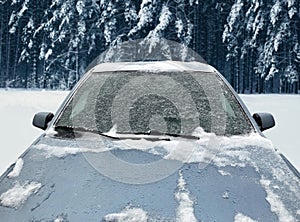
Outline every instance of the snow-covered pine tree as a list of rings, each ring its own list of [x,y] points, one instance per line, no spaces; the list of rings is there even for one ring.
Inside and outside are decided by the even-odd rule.
[[[2,63],[3,59],[3,46],[2,41],[3,43],[5,25],[4,20],[4,10],[5,10],[4,6],[4,2],[0,2],[0,86],[3,87],[4,79],[3,67]]]
[[[0,18],[0,33],[1,31],[0,38],[0,45],[1,43],[0,50],[0,82],[1,80],[0,86],[3,87],[10,87],[14,85],[16,83],[13,78],[14,74],[12,67],[15,67],[13,66],[14,58],[14,53],[16,52],[17,48],[17,41],[14,34],[10,32],[8,24],[9,24],[10,20],[10,14],[16,9],[12,6],[11,6],[9,1],[1,1],[0,4],[0,13],[1,11]]]
[[[299,1],[288,0],[284,1],[280,1],[276,0],[270,11],[270,19],[271,23],[268,29],[268,37],[267,42],[271,52],[268,59],[268,66],[265,70],[270,72],[266,72],[266,79],[274,82],[274,88],[280,88],[280,92],[289,93],[297,93],[299,85],[300,64],[297,61],[297,57],[294,50],[300,42],[300,15],[297,9],[299,9],[300,5]],[[278,76],[274,75],[273,71],[272,66],[275,66],[278,70]]]
[[[297,10],[299,7],[299,1],[287,0],[275,0],[271,2],[264,0],[255,0],[248,2],[237,0],[232,8],[223,36],[223,41],[228,45],[228,58],[238,58],[239,62],[245,60],[248,64],[246,68],[249,72],[250,80],[251,84],[249,89],[251,93],[255,86],[255,91],[262,92],[292,92],[297,93],[299,88],[299,63],[297,60],[297,48],[299,44],[299,23],[300,19]],[[245,77],[245,70],[240,75]],[[249,67],[253,65],[253,69],[249,71]],[[237,71],[242,71],[239,67]],[[252,64],[255,59],[255,65]]]
[[[240,79],[241,75],[240,72],[241,66],[240,68],[241,47],[242,47],[240,43],[241,39],[244,39],[244,35],[243,28],[245,25],[245,12],[244,14],[245,2],[242,0],[236,0],[232,7],[229,15],[227,19],[227,24],[223,33],[223,42],[226,43],[228,52],[227,59],[230,65],[230,81],[232,85],[238,92],[242,91],[240,87]]]
[[[192,8],[199,3],[196,1],[184,0],[168,1],[166,2],[162,0],[142,0],[137,9],[137,21],[134,27],[128,32],[127,37],[130,39],[137,39],[142,38],[146,48],[149,47],[148,52],[149,50],[148,60],[152,57],[159,58],[155,55],[150,55],[156,45],[161,45],[161,56],[166,58],[170,57],[170,47],[168,42],[162,39],[166,39],[178,42],[182,44],[182,49],[177,52],[181,60],[185,60],[187,47],[192,45],[193,28],[194,28],[190,11],[194,9]]]
[[[110,46],[117,46],[125,41],[145,38],[152,46],[162,38],[179,42],[194,49],[210,63],[219,69],[239,92],[297,92],[298,88],[300,52],[299,39],[299,2],[291,0],[278,1],[254,0],[249,1],[233,0],[215,0],[211,1],[181,0],[168,1],[158,0],[65,0],[45,0],[36,2],[35,0],[9,0],[0,2],[1,18],[0,79],[3,88],[7,82],[12,86],[20,86],[31,87],[71,88],[83,73],[86,66],[98,55]],[[172,47],[166,44],[163,48],[166,55]],[[227,54],[228,62],[224,59],[226,51],[225,45],[230,53]],[[184,49],[177,53],[184,58]],[[123,52],[130,55],[130,49]],[[225,44],[221,42],[221,32]],[[225,31],[222,30],[226,22]]]
[[[40,87],[39,80],[39,74],[43,71],[39,70],[40,68],[40,64],[38,58],[38,50],[39,44],[41,40],[41,36],[35,35],[35,31],[38,26],[43,15],[46,6],[47,8],[48,0],[43,0],[38,2],[27,0],[20,0],[16,1],[12,1],[11,5],[15,10],[11,13],[10,18],[8,25],[10,34],[18,37],[13,38],[16,39],[16,47],[13,65],[12,75],[14,79],[16,76],[17,63],[27,62],[25,73],[25,75],[23,76],[25,87],[33,88]]]
[[[46,16],[36,32],[44,32],[46,33],[43,45],[41,46],[40,59],[45,60],[45,78],[50,80],[53,88],[70,88],[77,82],[80,77],[80,66],[84,65],[84,57],[79,62],[79,57],[85,43],[86,38],[85,34],[86,30],[85,16],[88,14],[85,3],[82,1],[69,0],[67,1],[53,1],[46,12]],[[54,71],[56,75],[52,75]]]

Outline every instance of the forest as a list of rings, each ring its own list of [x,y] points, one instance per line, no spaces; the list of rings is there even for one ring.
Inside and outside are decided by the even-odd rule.
[[[226,78],[238,93],[300,93],[299,77],[300,73],[300,1],[294,0],[143,0],[0,0],[0,88],[56,89],[65,90],[71,89],[85,72],[88,65],[101,53],[111,47],[129,40],[144,39],[165,39],[177,42],[194,50],[205,59],[207,63],[217,68]]]

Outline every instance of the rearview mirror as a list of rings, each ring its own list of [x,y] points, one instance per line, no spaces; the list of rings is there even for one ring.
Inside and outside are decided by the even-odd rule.
[[[275,121],[273,115],[269,113],[257,113],[253,114],[253,117],[260,129],[262,131],[269,129],[275,126]]]
[[[48,123],[53,119],[54,115],[53,113],[47,112],[40,112],[36,114],[35,115],[33,119],[33,123],[32,121],[33,126],[34,126],[41,129],[46,130],[48,126]]]

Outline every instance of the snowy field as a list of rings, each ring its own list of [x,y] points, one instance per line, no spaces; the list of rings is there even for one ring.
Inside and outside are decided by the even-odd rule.
[[[43,131],[33,127],[31,123],[34,113],[41,111],[48,111],[55,112],[68,93],[60,91],[30,91],[12,90],[6,91],[0,88],[0,133],[1,137],[0,144],[0,175],[4,172],[9,165],[13,163]],[[241,95],[242,98],[252,113],[264,111],[272,113],[275,117],[277,124],[275,128],[269,130],[265,133],[274,143],[279,150],[286,155],[289,160],[300,170],[300,141],[298,129],[300,125],[300,95]]]
[[[43,131],[32,126],[32,120],[35,113],[42,111],[48,111],[55,112],[66,96],[69,92],[53,91],[29,91],[11,90],[7,91],[0,89],[0,139],[0,175],[4,172],[8,166],[14,162],[30,145]]]
[[[256,112],[267,112],[272,113],[275,119],[276,125],[275,127],[264,132],[267,137],[271,139],[276,148],[287,157],[294,166],[300,171],[300,136],[299,132],[300,122],[300,95],[282,95],[276,94],[272,95],[240,95],[241,97],[252,114]]]

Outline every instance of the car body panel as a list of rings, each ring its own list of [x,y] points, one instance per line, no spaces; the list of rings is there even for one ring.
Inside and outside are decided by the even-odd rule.
[[[284,218],[276,208],[276,202],[279,202],[280,207],[287,212],[287,218],[293,218],[295,222],[300,219],[296,212],[300,208],[299,179],[289,169],[279,155],[269,148],[256,146],[255,142],[249,146],[241,147],[235,146],[227,147],[220,151],[212,161],[202,169],[197,162],[186,162],[171,175],[162,180],[147,184],[128,184],[113,180],[103,175],[92,166],[85,154],[92,155],[99,155],[98,153],[76,152],[56,153],[57,149],[78,149],[78,144],[82,147],[93,146],[90,142],[85,146],[84,141],[64,140],[46,136],[30,148],[23,157],[24,165],[20,175],[16,178],[8,178],[7,176],[12,169],[8,170],[0,180],[0,194],[4,193],[18,183],[23,184],[30,182],[39,182],[41,186],[37,193],[30,196],[23,204],[16,208],[0,206],[1,219],[5,221],[49,221],[61,216],[70,221],[99,221],[107,215],[120,212],[127,207],[134,207],[143,209],[152,220],[175,221],[180,203],[176,198],[178,187],[179,173],[183,175],[186,185],[185,189],[193,202],[194,216],[200,221],[234,221],[235,214],[240,213],[258,221],[278,221],[280,217]],[[156,161],[164,156],[141,150],[123,150],[117,146],[109,150],[103,151],[103,153],[110,152],[117,157],[133,163],[143,163]],[[109,138],[102,138],[106,142],[114,144]],[[247,152],[247,157],[243,158],[240,151]],[[267,199],[271,196],[276,199]]]

